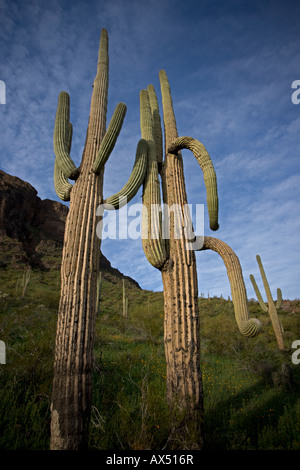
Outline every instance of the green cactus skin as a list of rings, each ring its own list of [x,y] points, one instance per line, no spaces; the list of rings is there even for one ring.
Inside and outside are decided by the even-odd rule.
[[[59,94],[58,103],[55,121],[53,143],[54,150],[58,164],[66,178],[76,180],[79,174],[79,171],[70,156],[69,151],[71,146],[72,130],[71,123],[69,122],[70,116],[70,99],[68,93],[63,91]]]
[[[268,312],[270,317],[273,328],[278,346],[280,351],[285,351],[283,329],[280,321],[278,315],[277,308],[280,308],[282,301],[282,294],[280,289],[277,289],[277,304],[275,305],[263,266],[261,259],[259,255],[257,255],[256,258],[260,271],[267,298],[268,306],[265,305],[254,277],[251,273],[250,278],[258,299],[260,305],[264,312]]]
[[[148,93],[149,100],[153,121],[153,135],[155,143],[156,151],[156,160],[158,164],[158,170],[161,165],[163,158],[163,141],[161,121],[157,97],[153,85],[148,85],[147,89]]]
[[[151,265],[158,269],[162,268],[167,258],[165,245],[165,241],[162,237],[162,216],[161,212],[154,214],[154,210],[159,208],[161,204],[160,184],[159,177],[155,142],[154,137],[154,127],[148,92],[145,90],[141,90],[140,95],[140,122],[142,138],[146,140],[148,145],[148,163],[146,175],[143,187],[142,235],[142,242],[145,255]]]
[[[219,226],[218,221],[218,204],[217,181],[215,171],[209,155],[204,145],[197,140],[187,136],[177,138],[168,148],[168,153],[176,153],[180,150],[184,149],[189,149],[193,153],[199,164],[203,172],[207,195],[207,203],[211,230],[218,230]]]
[[[68,180],[64,172],[61,168],[59,164],[59,157],[56,157],[54,167],[54,185],[56,193],[61,200],[66,201],[70,201],[70,194],[73,186]],[[65,156],[70,155],[72,142],[73,127],[72,124],[68,121],[69,117],[69,113],[67,113],[66,120],[66,125],[64,138],[65,146]],[[69,95],[64,91],[60,98],[62,101],[66,101],[66,105],[65,107],[69,108]],[[79,169],[72,174],[79,175]],[[68,163],[72,166],[72,162]],[[66,162],[68,159],[66,156]],[[75,163],[73,167],[75,167]]]
[[[280,288],[278,288],[277,291],[277,297],[276,308],[279,309],[281,308],[282,304],[282,292]]]
[[[235,316],[238,327],[242,335],[253,338],[258,335],[262,328],[261,322],[255,318],[250,319],[247,301],[247,295],[241,267],[239,260],[235,252],[224,242],[218,239],[211,237],[206,237],[205,235],[203,245],[200,251],[210,249],[218,253],[222,258],[224,262],[231,287],[232,300],[234,307]]]
[[[99,174],[103,168],[111,153],[115,145],[118,136],[122,127],[127,108],[124,103],[119,103],[116,107],[107,130],[104,137],[102,141],[94,163],[93,170],[95,174]]]
[[[135,162],[130,176],[127,183],[125,185],[119,192],[108,198],[103,202],[107,207],[108,210],[112,208],[118,209],[130,201],[136,194],[138,190],[144,181],[147,168],[148,146],[146,140],[140,139],[137,146]]]

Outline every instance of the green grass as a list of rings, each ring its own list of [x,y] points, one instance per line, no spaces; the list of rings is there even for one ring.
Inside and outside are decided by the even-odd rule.
[[[300,302],[294,301],[279,313],[285,332],[287,353],[279,353],[269,317],[260,310],[258,303],[250,301],[251,316],[259,317],[265,326],[258,338],[248,339],[241,336],[235,323],[232,303],[221,298],[201,299],[200,306],[202,369],[204,393],[206,446],[210,450],[239,450],[300,449],[300,365],[292,364],[290,347],[293,341],[300,338],[299,326]],[[166,403],[165,379],[166,375],[163,340],[163,293],[141,291],[126,280],[126,291],[129,301],[129,315],[126,320],[122,315],[122,281],[117,279],[113,282],[103,278],[101,294],[101,308],[96,323],[95,358],[93,373],[93,403],[89,442],[90,449],[126,450],[143,449],[159,450],[168,448],[171,418]],[[0,275],[1,284],[0,305],[0,339],[6,342],[8,363],[0,366],[0,449],[49,449],[50,408],[55,334],[60,281],[58,271],[32,271],[25,298],[21,300],[21,290],[16,283],[22,272],[1,270]],[[285,363],[291,369],[292,378],[286,376]]]

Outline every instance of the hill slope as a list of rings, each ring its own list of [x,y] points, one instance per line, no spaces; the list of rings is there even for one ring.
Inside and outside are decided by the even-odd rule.
[[[68,212],[68,207],[61,203],[48,199],[42,200],[38,197],[36,189],[19,178],[8,174],[0,170],[0,268],[24,269],[24,265],[43,270],[60,269],[65,222]],[[100,267],[103,277],[113,282],[124,278],[139,289],[140,287],[136,281],[113,268],[105,256],[101,254]]]

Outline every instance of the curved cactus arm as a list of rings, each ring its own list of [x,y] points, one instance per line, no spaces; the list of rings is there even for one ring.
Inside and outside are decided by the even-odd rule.
[[[56,193],[61,200],[65,201],[69,201],[70,199],[70,194],[73,186],[72,185],[65,176],[58,164],[57,159],[55,159],[54,170],[54,185]]]
[[[264,302],[258,287],[254,277],[251,273],[250,278],[250,279],[252,283],[254,289],[258,300],[261,307],[264,312],[268,312],[268,308]]]
[[[192,137],[185,136],[183,137],[179,137],[173,142],[169,146],[167,150],[170,153],[176,154],[179,150],[188,149],[193,153],[199,164],[203,172],[207,195],[207,201],[210,223],[210,228],[215,231],[219,229],[218,218],[218,203],[217,180],[215,171],[209,155],[204,145],[200,142]]]
[[[279,309],[281,308],[282,304],[282,292],[280,288],[278,288],[277,291],[277,297],[276,308]]]
[[[227,272],[228,278],[230,282],[231,288],[232,299],[234,307],[235,316],[238,327],[242,335],[249,337],[255,337],[260,332],[262,325],[258,319],[254,318],[249,318],[249,312],[247,302],[247,296],[241,266],[238,258],[234,251],[225,243],[218,239],[211,237],[205,237],[204,238],[203,246],[199,251],[210,249],[218,253],[223,259]]]
[[[146,140],[140,139],[139,144],[138,142],[136,153],[136,157],[132,172],[127,183],[125,185],[119,192],[112,196],[111,196],[104,201],[104,204],[108,204],[110,208],[118,209],[123,206],[127,204],[136,194],[143,182],[145,177],[147,166],[147,162],[148,146]]]
[[[112,117],[106,132],[102,141],[93,166],[93,171],[95,174],[99,174],[109,157],[114,147],[122,127],[127,108],[125,103],[118,103],[115,109]]]
[[[79,171],[70,156],[70,152],[72,135],[72,128],[69,121],[70,115],[70,99],[68,93],[63,91],[59,94],[57,110],[55,120],[53,142],[54,152],[56,156],[57,162],[66,178],[76,180],[79,174]]]
[[[165,239],[162,238],[162,214],[160,209],[161,205],[160,183],[159,178],[155,144],[153,130],[153,120],[150,105],[149,96],[147,90],[141,90],[140,95],[140,122],[142,138],[146,140],[148,145],[148,161],[146,174],[143,187],[142,233],[142,243],[145,254],[149,262],[157,269],[161,269],[167,258],[165,243]]]

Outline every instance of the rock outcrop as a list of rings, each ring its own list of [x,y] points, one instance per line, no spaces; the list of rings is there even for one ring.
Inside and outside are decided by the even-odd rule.
[[[65,223],[69,208],[64,204],[48,199],[42,200],[38,197],[36,189],[28,183],[17,177],[8,174],[1,170],[0,172],[0,268],[19,268],[25,265],[41,269],[60,269]],[[105,256],[101,254],[100,268],[110,279],[124,277],[139,287],[138,282],[124,275],[112,266]]]

